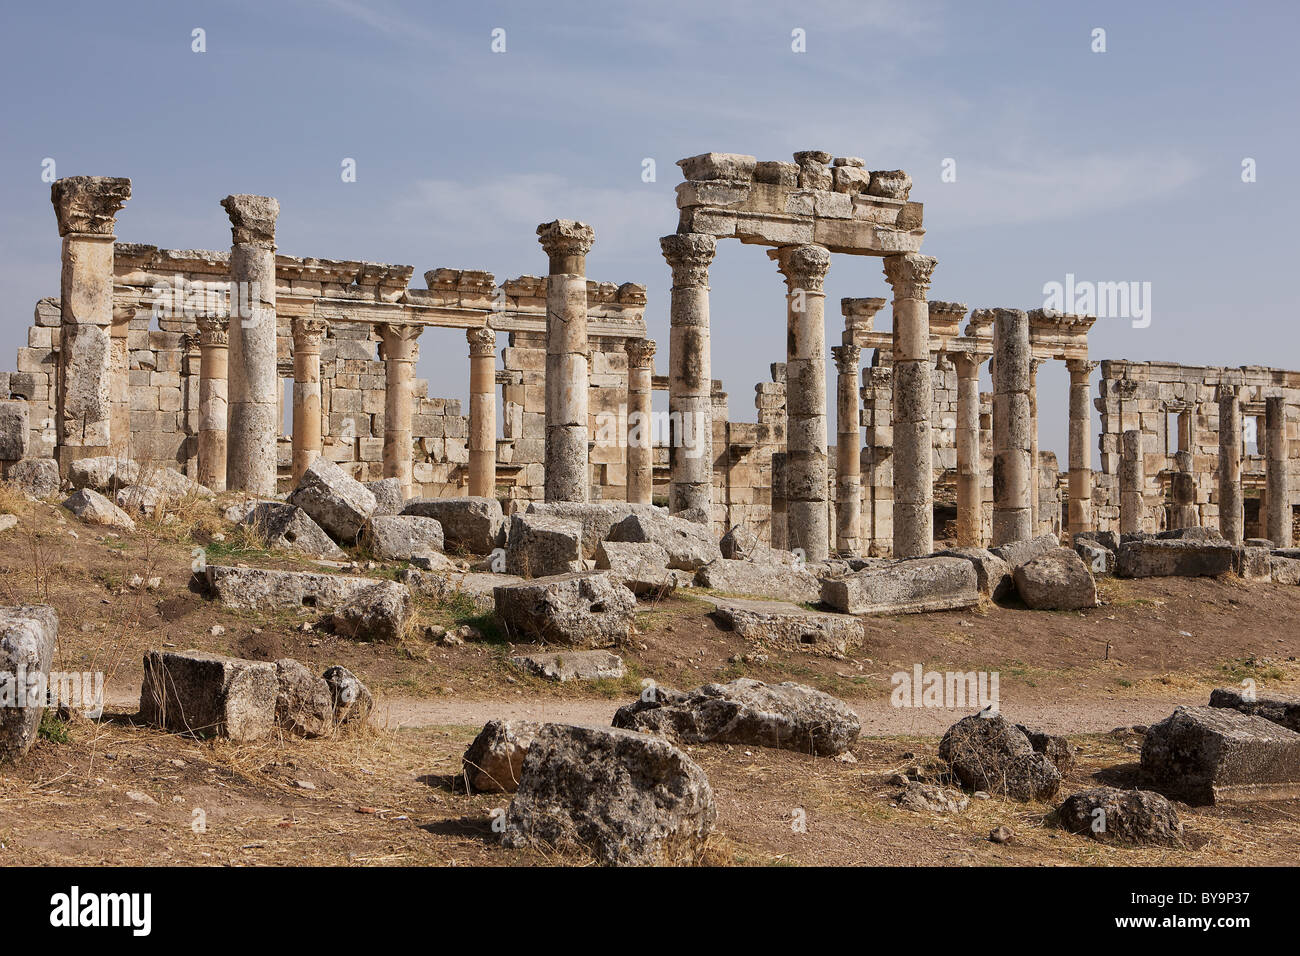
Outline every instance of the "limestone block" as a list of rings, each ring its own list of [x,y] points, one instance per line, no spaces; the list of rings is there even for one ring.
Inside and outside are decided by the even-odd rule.
[[[506,569],[508,573],[528,577],[541,577],[585,570],[582,549],[583,525],[577,520],[542,514],[514,514],[510,519],[506,552]]]
[[[20,605],[0,607],[0,686],[9,704],[0,708],[0,765],[22,758],[30,749],[36,739],[46,703],[45,695],[31,693],[32,679],[43,676],[47,682],[57,640],[59,623],[56,611],[48,605]]]
[[[494,498],[466,497],[416,498],[406,502],[402,514],[436,519],[442,525],[447,549],[460,549],[475,554],[488,554],[504,543],[505,522],[500,503]]]
[[[611,580],[606,572],[588,572],[543,577],[520,583],[498,585],[493,591],[496,614],[514,640],[534,640],[575,646],[606,647],[626,640],[631,630],[636,601],[631,591]]]
[[[855,614],[893,614],[922,612],[970,607],[979,602],[978,576],[970,560],[951,557],[926,557],[897,562],[887,567],[860,571],[842,577],[822,580],[821,600],[838,611]]]
[[[862,643],[863,636],[862,622],[855,617],[808,610],[791,603],[728,598],[714,599],[715,617],[746,640],[768,647],[840,658]]]
[[[356,540],[366,521],[374,511],[377,505],[374,495],[360,483],[327,458],[321,457],[312,462],[303,474],[296,489],[287,498],[288,503],[299,507],[339,543],[349,543]]]
[[[1016,589],[1020,597],[1029,608],[1037,610],[1075,610],[1097,606],[1098,600],[1095,582],[1092,575],[1078,554],[1068,548],[1057,548],[1016,567],[1014,573]]]
[[[372,517],[367,523],[364,533],[364,540],[371,554],[379,560],[397,560],[408,561],[417,555],[443,551],[445,544],[442,526],[436,519],[414,515],[399,514]]]
[[[147,651],[144,657],[144,674],[140,698],[140,717],[147,724],[194,736],[222,736],[241,743],[255,741],[268,735],[274,727],[277,690],[276,667],[271,663],[242,660],[198,651]]]
[[[463,771],[470,790],[478,793],[515,792],[518,787],[524,759],[532,742],[542,725],[536,722],[519,720],[489,720],[462,756]]]
[[[626,668],[622,659],[611,652],[603,650],[569,651],[561,653],[531,653],[509,657],[510,664],[524,671],[548,681],[561,683],[576,680],[618,680],[625,676]]]

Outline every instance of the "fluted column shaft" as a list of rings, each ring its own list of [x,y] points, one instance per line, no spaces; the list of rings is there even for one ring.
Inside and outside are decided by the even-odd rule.
[[[697,234],[676,234],[660,238],[661,250],[672,271],[669,353],[669,414],[677,430],[669,449],[670,474],[669,507],[671,512],[699,509],[712,518],[712,387],[708,271],[717,247],[713,236]]]
[[[470,353],[469,458],[469,492],[470,496],[495,497],[496,474],[496,335],[492,329],[484,327],[466,330]]]
[[[980,448],[980,412],[979,373],[982,357],[975,353],[959,353],[952,355],[957,374],[956,446],[957,470],[957,540],[960,547],[981,547],[982,505],[982,476]]]
[[[656,351],[656,342],[644,339],[628,339],[624,345],[628,356],[627,449],[627,502],[646,504],[652,503],[653,489],[652,389],[653,357]]]

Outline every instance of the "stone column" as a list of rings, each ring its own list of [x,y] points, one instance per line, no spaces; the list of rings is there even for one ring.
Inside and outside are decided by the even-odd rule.
[[[1266,534],[1276,548],[1290,548],[1292,543],[1292,511],[1288,478],[1289,462],[1289,443],[1286,437],[1286,424],[1285,399],[1280,396],[1266,398],[1266,516]]]
[[[708,270],[715,254],[716,242],[713,236],[687,233],[662,237],[660,243],[662,252],[672,271],[669,355],[669,409],[671,417],[691,439],[691,447],[685,447],[675,438],[669,450],[670,470],[670,512],[701,508],[706,514],[712,515],[712,434],[711,365]]]
[[[496,477],[496,335],[494,330],[486,327],[468,329],[466,334],[470,352],[470,389],[468,454],[469,460],[469,495],[477,497],[495,497]]]
[[[861,435],[858,380],[861,348],[857,345],[845,344],[832,348],[837,367],[837,445],[835,546],[840,552],[857,555],[865,553],[861,537],[861,482],[860,478],[862,442]]]
[[[653,358],[656,351],[656,342],[645,339],[628,339],[625,344],[628,360],[628,400],[627,485],[626,496],[629,503],[652,504],[653,490],[652,382]]]
[[[1037,371],[1043,361],[1031,357],[1030,364],[1029,391],[1030,423],[1030,492],[1031,526],[1033,535],[1037,535],[1039,530],[1041,501],[1040,496],[1041,471],[1039,449],[1039,433],[1037,390]]]
[[[821,561],[829,557],[828,466],[825,372],[824,279],[830,264],[830,253],[820,245],[785,246],[768,254],[776,259],[787,283],[786,442],[785,456],[787,547],[802,550],[808,561]]]
[[[400,479],[404,498],[412,497],[412,424],[414,367],[418,357],[417,339],[423,330],[422,326],[384,323],[376,327],[381,338],[380,349],[385,365],[385,406],[383,444],[383,477]]]
[[[131,180],[123,178],[78,176],[61,179],[52,184],[51,196],[62,241],[60,299],[61,314],[60,371],[55,399],[57,454],[64,475],[71,461],[108,454],[111,446],[111,331],[113,311],[115,216],[131,195]],[[127,434],[120,444],[130,441]]]
[[[1199,516],[1196,503],[1196,484],[1193,472],[1193,458],[1190,451],[1177,451],[1174,456],[1175,470],[1171,477],[1172,518],[1172,529],[1179,529],[1199,526]]]
[[[957,371],[956,446],[957,464],[957,540],[960,547],[982,547],[982,481],[980,439],[980,408],[979,371],[983,358],[975,352],[956,352],[951,354]]]
[[[1071,535],[1093,530],[1092,509],[1092,475],[1090,465],[1090,425],[1089,378],[1097,363],[1082,359],[1072,359],[1065,362],[1070,376],[1068,412],[1068,489],[1069,493],[1068,512],[1068,530]]]
[[[914,253],[884,258],[884,273],[893,291],[893,347],[894,360],[893,423],[894,454],[893,555],[896,559],[925,555],[933,551],[933,446],[931,430],[932,376],[927,295],[936,259]]]
[[[1120,508],[1120,534],[1133,534],[1142,532],[1145,507],[1143,495],[1145,480],[1144,455],[1141,430],[1131,429],[1124,432],[1121,439],[1121,455],[1119,472]]]
[[[131,443],[131,414],[129,352],[129,339],[130,323],[138,311],[132,307],[114,309],[110,338],[110,430],[112,453],[121,456],[129,456]]]
[[[226,490],[227,473],[228,351],[230,317],[225,315],[204,315],[197,318],[200,346],[199,419],[198,434],[198,483],[216,492]]]
[[[1237,386],[1220,385],[1218,392],[1219,414],[1219,509],[1220,533],[1229,542],[1240,545],[1244,539],[1244,506],[1241,477],[1242,469],[1242,422],[1240,398]]]
[[[300,317],[292,321],[293,354],[292,461],[292,480],[295,485],[309,466],[320,456],[322,447],[320,360],[321,346],[329,325],[324,320],[308,317]]]
[[[232,244],[230,270],[232,308],[229,335],[229,384],[230,402],[227,472],[227,488],[267,496],[275,494],[277,471],[277,438],[281,429],[276,413],[281,399],[277,360],[275,248],[275,227],[280,205],[274,198],[248,195],[232,195],[221,201],[232,222]]]
[[[994,329],[993,386],[993,486],[994,502],[992,544],[998,546],[1032,537],[1030,486],[1031,463],[1030,354],[1028,316],[1023,310],[995,309]]]
[[[584,223],[562,219],[537,226],[538,239],[549,258],[549,274],[547,282],[547,328],[544,500],[586,502],[590,493],[588,403],[589,380],[585,257],[594,243],[594,230]]]
[[[770,527],[770,546],[779,550],[790,550],[788,539],[786,513],[786,452],[774,452],[771,460]]]

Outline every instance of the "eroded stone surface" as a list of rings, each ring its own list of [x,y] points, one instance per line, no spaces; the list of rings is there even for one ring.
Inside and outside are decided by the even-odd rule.
[[[631,630],[636,604],[635,596],[626,588],[614,582],[603,572],[586,572],[545,577],[519,583],[498,585],[494,590],[496,614],[514,640],[532,641],[594,647],[607,647],[626,640]]]
[[[356,541],[368,519],[375,510],[377,503],[372,493],[333,462],[322,457],[315,460],[304,472],[296,489],[289,495],[287,502],[300,508],[305,512],[336,541],[346,544]]]
[[[721,560],[721,552],[708,526],[665,514],[634,513],[621,520],[610,529],[607,539],[614,542],[653,543],[663,548],[668,555],[669,567],[689,571],[695,571],[712,561]]]
[[[837,578],[824,579],[821,584],[821,600],[832,608],[849,614],[901,614],[965,608],[979,604],[978,575],[971,561],[953,557],[928,557],[898,562],[884,568],[863,570]]]
[[[20,605],[0,607],[0,683],[15,705],[0,707],[0,764],[20,759],[28,752],[36,738],[45,706],[45,699],[32,700],[24,692],[31,687],[30,678],[34,675],[48,675],[57,641],[59,622],[57,614],[50,605]]]
[[[1037,610],[1075,610],[1095,607],[1098,603],[1095,581],[1079,555],[1069,548],[1057,548],[1046,552],[1016,567],[1014,573],[1016,589],[1020,597],[1029,608]]]
[[[455,497],[451,498],[418,498],[407,501],[401,513],[437,519],[442,526],[447,549],[463,550],[473,554],[489,554],[504,543],[505,522],[500,503],[492,498]]]
[[[940,743],[939,757],[950,765],[955,775],[967,789],[1007,796],[1020,801],[1046,800],[1057,794],[1062,776],[1049,756],[1035,750],[1026,734],[995,712],[965,717],[949,728]]]
[[[618,655],[602,650],[570,651],[550,653],[531,653],[516,655],[509,658],[510,664],[546,680],[560,683],[577,680],[619,679],[626,675],[626,668],[622,659]]]
[[[851,648],[861,645],[863,635],[862,623],[857,617],[808,610],[790,603],[729,598],[713,598],[715,614],[722,622],[747,640],[782,649],[842,658]]]
[[[1058,809],[1058,819],[1062,827],[1070,832],[1087,836],[1099,842],[1138,846],[1146,845],[1186,849],[1182,824],[1175,810],[1166,798],[1157,793],[1143,790],[1123,790],[1111,787],[1098,787],[1071,794]]]
[[[468,748],[462,758],[463,772],[470,791],[481,793],[512,792],[517,790],[525,757],[534,738],[543,724],[521,720],[489,720]]]
[[[441,552],[446,544],[442,527],[436,519],[412,515],[383,515],[372,517],[367,523],[363,537],[367,548],[376,559],[409,561],[416,556]]]
[[[582,548],[583,526],[578,520],[543,514],[514,514],[510,519],[506,552],[506,572],[525,577],[538,577],[584,571],[585,567]]]
[[[278,683],[276,667],[273,663],[242,660],[199,651],[147,651],[144,657],[144,673],[140,701],[140,717],[146,723],[172,731],[201,737],[220,736],[239,742],[250,742],[266,737],[275,725]]]

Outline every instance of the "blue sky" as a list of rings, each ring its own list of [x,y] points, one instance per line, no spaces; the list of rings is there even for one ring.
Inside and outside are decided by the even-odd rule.
[[[0,277],[5,289],[0,365],[11,368],[37,298],[58,293],[59,241],[40,163],[53,157],[59,174],[129,175],[135,195],[117,219],[120,239],[181,248],[227,248],[230,229],[219,198],[242,191],[280,199],[279,246],[284,253],[414,264],[489,269],[499,278],[546,272],[534,226],[557,217],[583,219],[597,232],[587,271],[596,279],[649,286],[648,324],[666,370],[668,274],[657,240],[675,229],[676,159],[706,151],[740,152],[777,160],[807,148],[863,157],[870,169],[908,169],[927,216],[924,252],[938,257],[932,298],[1031,308],[1042,304],[1044,283],[1065,279],[1151,282],[1152,324],[1103,319],[1091,337],[1093,357],[1295,367],[1300,335],[1286,283],[1297,258],[1293,224],[1300,216],[1297,41],[1300,6],[1292,3],[971,3],[808,0],[800,4],[724,2],[442,4],[354,0],[9,4],[0,36],[4,142],[0,150]],[[713,371],[729,392],[733,419],[753,420],[753,386],[784,353],[784,285],[761,248],[723,242],[712,273]],[[434,395],[464,397],[469,386],[463,334],[431,330],[422,337],[421,371]],[[878,259],[835,256],[828,279],[828,342],[839,342],[839,297],[888,295]],[[1065,457],[1067,376],[1059,362],[1040,371],[1041,445]],[[1257,182],[1242,183],[1240,164],[1248,156],[1257,162]],[[357,182],[339,177],[343,158],[356,159]],[[206,30],[206,53],[190,50],[194,28]],[[506,53],[491,52],[493,29],[505,29]],[[1095,28],[1106,30],[1106,53],[1091,52]],[[943,160],[956,160],[956,182],[941,182]],[[657,182],[640,179],[646,157],[657,163]],[[806,53],[790,49],[795,28],[806,32]]]

